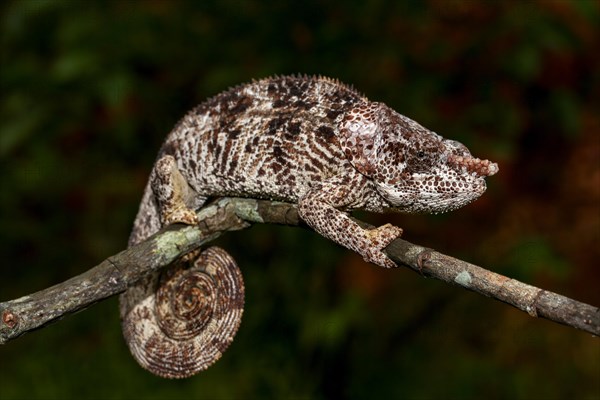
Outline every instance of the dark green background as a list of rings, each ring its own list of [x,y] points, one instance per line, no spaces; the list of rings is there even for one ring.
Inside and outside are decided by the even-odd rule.
[[[392,222],[405,228],[405,238],[524,281],[599,306],[600,223],[599,10],[598,1],[359,1],[327,2],[166,1],[120,2],[31,0],[4,2],[0,7],[0,301],[9,300],[55,284],[80,273],[124,248],[145,180],[162,139],[188,108],[233,85],[274,74],[305,73],[336,77],[445,136],[464,142],[476,156],[499,162],[500,173],[488,180],[488,191],[480,200],[456,212],[440,216],[359,215],[373,223]],[[530,317],[496,301],[400,269],[387,271],[362,262],[361,258],[307,230],[259,225],[247,231],[227,235],[220,243],[234,254],[245,275],[247,292],[245,317],[235,341],[219,363],[190,380],[170,381],[154,377],[137,366],[121,338],[116,297],[0,347],[0,399],[41,398],[353,398],[600,399],[600,344],[588,334]]]

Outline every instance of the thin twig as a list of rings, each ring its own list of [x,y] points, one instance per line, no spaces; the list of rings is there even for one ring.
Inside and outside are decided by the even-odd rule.
[[[165,267],[184,254],[213,240],[226,231],[243,229],[254,223],[269,223],[297,225],[301,223],[294,205],[263,200],[226,198],[218,201],[198,212],[201,222],[198,226],[175,225],[166,228],[139,244],[110,257],[98,265],[84,273],[54,286],[21,298],[0,303],[0,345],[5,343],[25,333],[42,327],[67,315],[84,309],[97,302],[125,291],[131,285],[147,274]],[[600,309],[521,282],[397,238],[385,251],[391,259],[422,274],[451,283],[507,303],[535,317],[541,317],[600,336]]]

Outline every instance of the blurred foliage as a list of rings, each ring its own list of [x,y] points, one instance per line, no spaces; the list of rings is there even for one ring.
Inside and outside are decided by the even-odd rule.
[[[477,202],[457,212],[439,216],[360,215],[374,223],[393,222],[405,228],[405,238],[531,283],[596,305],[600,303],[598,260],[600,256],[600,64],[600,10],[596,0],[504,2],[456,0],[340,2],[176,1],[21,1],[3,1],[0,13],[0,300],[12,299],[59,282],[80,273],[123,248],[152,162],[164,136],[187,109],[232,85],[270,75],[300,72],[336,77],[444,135],[464,142],[476,155],[500,162],[500,173],[488,180],[488,192]],[[542,320],[533,319],[502,304],[401,270],[387,271],[367,265],[359,257],[306,230],[260,225],[247,231],[227,235],[219,242],[235,255],[245,274],[247,293],[244,321],[233,345],[216,365],[192,379],[174,382],[154,377],[136,366],[121,338],[116,299],[112,299],[0,348],[0,399],[129,398],[373,398],[600,399],[600,349],[597,338]]]

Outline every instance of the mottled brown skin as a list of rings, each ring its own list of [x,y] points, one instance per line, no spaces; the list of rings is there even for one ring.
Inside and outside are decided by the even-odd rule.
[[[220,358],[233,339],[241,321],[244,302],[244,286],[241,272],[229,254],[217,247],[210,247],[191,260],[178,262],[162,274],[154,274],[131,288],[120,299],[122,323],[124,336],[134,357],[142,367],[159,376],[167,378],[183,378],[191,376],[211,365]]]
[[[445,139],[380,103],[372,102],[348,86],[328,78],[292,76],[265,79],[231,89],[210,99],[187,114],[170,133],[161,149],[144,194],[129,242],[135,244],[156,232],[161,226],[175,222],[197,223],[195,212],[211,197],[232,196],[273,199],[297,203],[300,217],[320,234],[362,255],[366,261],[388,268],[396,265],[381,251],[403,232],[400,228],[387,224],[371,230],[362,229],[347,215],[351,210],[415,212],[442,212],[459,208],[480,196],[485,190],[484,178],[497,172],[497,164],[473,158],[463,144]],[[122,296],[121,312],[125,331],[131,331],[130,325],[140,324],[148,310],[141,314],[131,312],[152,292],[133,288]],[[127,338],[134,354],[144,352],[149,340],[141,335]],[[146,288],[151,284],[143,281],[140,286]]]

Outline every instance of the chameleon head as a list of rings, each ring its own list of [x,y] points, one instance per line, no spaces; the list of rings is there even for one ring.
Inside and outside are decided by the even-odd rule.
[[[382,103],[363,103],[340,117],[338,135],[342,148],[353,166],[361,173],[373,181],[378,192],[390,207],[402,212],[445,212],[459,208],[473,201],[484,193],[486,186],[484,178],[498,172],[498,164],[472,157],[468,149],[459,142],[448,140],[396,112]]]

